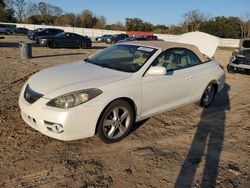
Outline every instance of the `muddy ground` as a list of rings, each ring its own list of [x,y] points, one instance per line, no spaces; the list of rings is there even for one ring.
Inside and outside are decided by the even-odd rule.
[[[225,89],[217,95],[211,107],[205,110],[195,105],[190,105],[155,116],[144,122],[136,124],[134,131],[126,138],[120,142],[110,145],[102,143],[97,137],[67,142],[59,141],[45,136],[26,125],[20,116],[20,111],[18,107],[18,97],[22,86],[29,76],[36,71],[55,65],[83,59],[102,48],[104,44],[94,44],[93,49],[50,49],[37,47],[33,48],[33,58],[28,61],[20,59],[18,48],[8,42],[27,40],[23,37],[6,36],[6,39],[0,39],[0,165],[0,187],[139,187],[211,187],[215,186],[220,188],[241,187],[250,187],[250,133],[250,75],[230,74],[226,73],[227,80]],[[224,49],[216,52],[215,59],[225,66],[232,52]]]

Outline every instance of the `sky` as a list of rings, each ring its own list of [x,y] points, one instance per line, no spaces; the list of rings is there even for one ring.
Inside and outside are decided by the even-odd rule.
[[[242,17],[248,13],[250,16],[250,0],[122,0],[124,1],[118,0],[30,0],[33,2],[38,2],[43,1],[62,8],[66,12],[79,13],[85,9],[92,11],[95,15],[100,16],[106,17],[108,24],[112,24],[118,21],[124,23],[126,18],[140,18],[145,21],[150,22],[154,24],[162,24],[166,25],[175,24],[181,23],[184,14],[191,10],[198,9],[206,15],[211,17],[220,16],[235,16]]]

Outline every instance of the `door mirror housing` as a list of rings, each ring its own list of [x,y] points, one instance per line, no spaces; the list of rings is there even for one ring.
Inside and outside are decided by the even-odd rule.
[[[166,68],[161,66],[151,66],[147,72],[146,74],[147,76],[154,75],[160,75],[158,76],[162,75],[166,75]]]

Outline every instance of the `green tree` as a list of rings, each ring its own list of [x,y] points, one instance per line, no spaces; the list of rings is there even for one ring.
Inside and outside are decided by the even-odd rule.
[[[142,19],[138,18],[126,18],[125,21],[126,30],[129,31],[151,31],[153,30],[153,26],[152,24],[148,22],[144,22]]]
[[[201,31],[223,38],[240,38],[241,36],[241,20],[237,17],[230,17],[218,16],[220,17],[216,17],[207,21],[205,21],[201,24],[200,29]]]
[[[3,22],[14,22],[16,21],[14,17],[14,13],[15,13],[13,9],[6,7],[6,5],[4,1],[2,0],[0,0],[0,21]]]
[[[107,25],[106,24],[105,29],[109,30],[113,30],[122,31],[126,30],[124,25],[120,22],[116,22],[115,24]]]
[[[154,33],[165,34],[170,32],[168,31],[170,31],[168,26],[164,25],[157,25],[153,26],[153,31]]]

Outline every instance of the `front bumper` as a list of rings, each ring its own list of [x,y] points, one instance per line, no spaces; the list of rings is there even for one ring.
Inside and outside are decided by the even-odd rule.
[[[235,71],[237,71],[250,72],[250,65],[244,64],[235,64],[231,62],[227,65],[229,66]]]
[[[229,64],[227,66],[228,70],[235,72],[239,72],[250,73],[250,60],[249,58],[237,57],[231,57]]]
[[[47,40],[39,40],[38,38],[39,44],[39,46],[46,47],[47,45]]]
[[[88,106],[84,104],[78,106],[70,109],[60,109],[46,106],[46,104],[49,100],[42,97],[32,104],[28,103],[24,98],[24,93],[23,89],[20,95],[19,100],[19,106],[21,110],[21,115],[24,121],[30,126],[43,134],[56,139],[66,141],[79,139],[94,136],[97,123],[99,117],[103,109],[102,105],[97,106],[91,105],[93,106]]]

